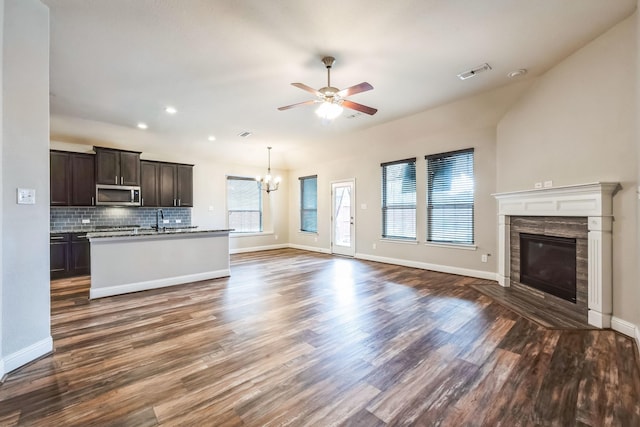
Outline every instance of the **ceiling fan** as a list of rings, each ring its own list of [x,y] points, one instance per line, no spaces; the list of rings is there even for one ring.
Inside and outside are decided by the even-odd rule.
[[[294,86],[316,95],[318,99],[306,101],[278,108],[278,110],[285,110],[300,106],[322,103],[316,112],[322,117],[331,119],[337,117],[342,111],[342,107],[344,107],[367,114],[372,115],[376,113],[377,109],[370,107],[345,99],[346,97],[373,89],[369,83],[365,82],[341,90],[331,86],[330,77],[330,71],[336,59],[329,56],[322,59],[327,71],[327,86],[317,90],[302,83],[290,83]]]

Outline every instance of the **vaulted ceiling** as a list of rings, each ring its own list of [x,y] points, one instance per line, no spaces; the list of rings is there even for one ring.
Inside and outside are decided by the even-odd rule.
[[[335,136],[381,124],[465,97],[515,82],[506,74],[525,67],[529,73],[517,79],[524,80],[536,77],[634,11],[636,0],[396,0],[311,1],[307,0],[42,0],[51,10],[51,106],[53,139],[74,141],[109,142],[125,147],[162,152],[189,152],[235,162],[263,164],[267,145],[274,146],[274,166],[289,167],[298,159],[287,154],[323,144]],[[314,113],[315,105],[278,112],[277,107],[312,99],[312,95],[289,84],[298,81],[317,89],[326,85],[326,71],[320,59],[329,54],[337,59],[332,71],[332,86],[343,88],[365,81],[375,88],[349,99],[379,109],[373,117],[348,110],[327,126]],[[456,74],[487,62],[493,69],[461,82]],[[170,116],[163,110],[170,105],[179,113]],[[136,128],[138,121],[149,125],[145,131]],[[246,131],[253,133],[248,139],[237,136]]]

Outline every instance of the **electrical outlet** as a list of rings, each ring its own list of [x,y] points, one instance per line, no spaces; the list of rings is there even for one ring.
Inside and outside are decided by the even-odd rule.
[[[372,249],[375,250],[377,247],[376,243],[373,243],[372,245]]]
[[[488,255],[486,254],[482,254],[481,257],[481,262],[486,263],[488,262]]]
[[[367,208],[367,204],[366,203],[362,203],[361,205],[361,209],[364,210],[368,209]]]
[[[544,181],[544,188],[549,188],[553,186],[553,181],[551,180],[547,180],[549,181]]]
[[[82,219],[82,224],[88,224],[90,223],[90,219]]]
[[[214,207],[213,206],[209,206],[208,209],[208,211],[212,212],[213,210],[214,212]]]
[[[180,224],[182,222],[181,219],[177,219],[174,221],[178,224]]]
[[[275,241],[276,240],[278,240],[278,236],[279,237],[276,233],[274,236]]]
[[[314,242],[318,242],[318,238],[316,237],[314,237]]]
[[[163,224],[167,224],[171,222],[170,221],[169,219],[164,219],[163,222]]]
[[[534,188],[537,189],[538,189],[542,188],[542,184],[541,182],[537,182],[534,184]]]

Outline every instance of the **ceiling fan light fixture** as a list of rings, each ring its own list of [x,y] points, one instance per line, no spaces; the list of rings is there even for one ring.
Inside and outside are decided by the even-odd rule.
[[[334,103],[326,102],[322,102],[320,106],[316,110],[316,114],[320,117],[325,120],[333,120],[342,114],[344,108],[338,104]]]

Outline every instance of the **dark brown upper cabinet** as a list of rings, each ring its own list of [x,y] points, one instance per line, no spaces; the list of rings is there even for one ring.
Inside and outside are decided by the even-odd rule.
[[[152,161],[143,161],[140,162],[141,172],[141,206],[146,207],[156,207],[160,206],[158,189],[159,187],[159,181],[158,172],[160,163]]]
[[[176,191],[177,205],[179,206],[193,207],[193,165],[185,165],[179,164],[175,166],[177,170]]]
[[[159,191],[160,205],[166,207],[177,206],[176,197],[176,164],[162,163],[161,162],[159,170]]]
[[[135,186],[140,186],[140,152],[120,150],[98,147],[94,147],[96,154],[96,184],[103,184]]]
[[[70,167],[70,155],[66,152],[50,151],[50,206],[68,206],[71,200],[70,191],[71,174]]]
[[[91,154],[76,153],[51,150],[50,153],[50,202],[51,206],[93,206],[95,198],[95,156]]]
[[[142,206],[149,207],[193,207],[193,165],[180,164],[142,160],[141,163],[141,182]]]
[[[89,154],[78,154],[74,153],[70,155],[71,163],[71,206],[91,206],[95,205],[95,155]]]

